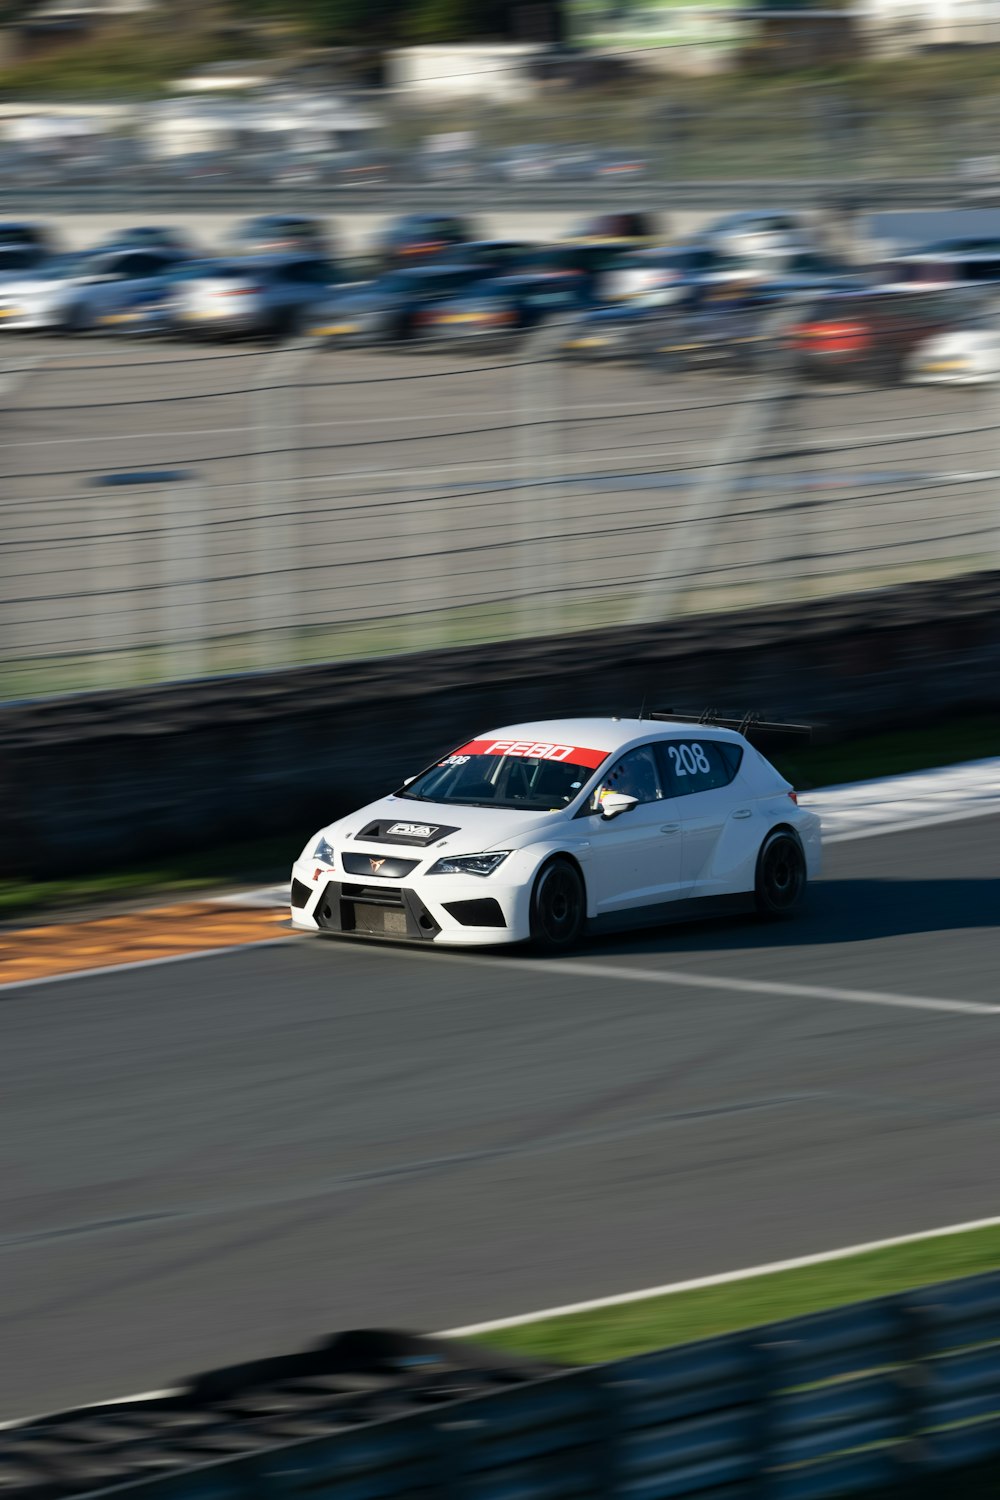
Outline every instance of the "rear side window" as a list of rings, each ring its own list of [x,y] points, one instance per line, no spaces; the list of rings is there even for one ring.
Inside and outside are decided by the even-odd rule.
[[[657,748],[662,780],[668,797],[676,797],[726,786],[732,782],[738,772],[743,753],[742,747],[736,744],[699,737],[658,742]]]

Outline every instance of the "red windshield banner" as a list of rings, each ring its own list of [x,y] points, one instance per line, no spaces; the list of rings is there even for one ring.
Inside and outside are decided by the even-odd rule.
[[[591,748],[556,743],[503,739],[479,739],[468,743],[452,754],[451,760],[456,756],[510,756],[561,762],[595,769],[602,764],[610,752]]]

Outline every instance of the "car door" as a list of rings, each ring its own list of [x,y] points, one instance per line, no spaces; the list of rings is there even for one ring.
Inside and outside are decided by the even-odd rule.
[[[752,815],[752,799],[740,797],[740,788],[734,785],[744,751],[738,743],[717,740],[708,735],[694,733],[690,736],[660,742],[657,747],[662,782],[670,800],[670,807],[681,826],[681,885],[684,896],[706,895],[725,885],[724,872],[719,870],[719,850],[729,823],[748,820]]]
[[[159,252],[139,250],[124,252],[110,260],[106,271],[113,278],[95,288],[92,305],[97,312],[106,315],[140,303],[153,287],[170,258]]]
[[[590,845],[585,874],[595,915],[603,915],[667,901],[681,893],[681,824],[665,795],[655,747],[651,744],[629,750],[612,765],[591,797],[581,818],[587,823]],[[622,792],[638,798],[636,805],[610,819],[600,811],[603,796],[610,792]]]

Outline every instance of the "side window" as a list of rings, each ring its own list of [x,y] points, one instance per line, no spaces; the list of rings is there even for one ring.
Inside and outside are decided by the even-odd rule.
[[[622,793],[634,797],[642,804],[659,800],[665,795],[653,745],[646,745],[630,751],[614,764],[593,793],[588,804],[588,812],[599,812],[603,796],[611,792]]]
[[[118,273],[130,279],[154,274],[160,270],[163,263],[162,258],[149,253],[141,252],[122,257],[115,268]]]
[[[657,747],[663,781],[668,797],[677,797],[726,786],[735,778],[742,759],[742,747],[737,744],[699,737],[698,739],[673,740],[660,742]]]

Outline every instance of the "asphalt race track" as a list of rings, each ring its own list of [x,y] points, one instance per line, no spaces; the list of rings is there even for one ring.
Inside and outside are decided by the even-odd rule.
[[[0,1417],[160,1387],[200,1368],[285,1349],[338,1328],[378,1324],[437,1329],[997,1213],[1000,915],[996,818],[836,844],[806,916],[786,926],[731,920],[590,944],[570,961],[412,951],[294,936],[278,947],[12,991],[3,1000]],[[780,997],[746,988],[755,980],[786,985]],[[824,999],[799,992],[799,986],[824,986]]]

